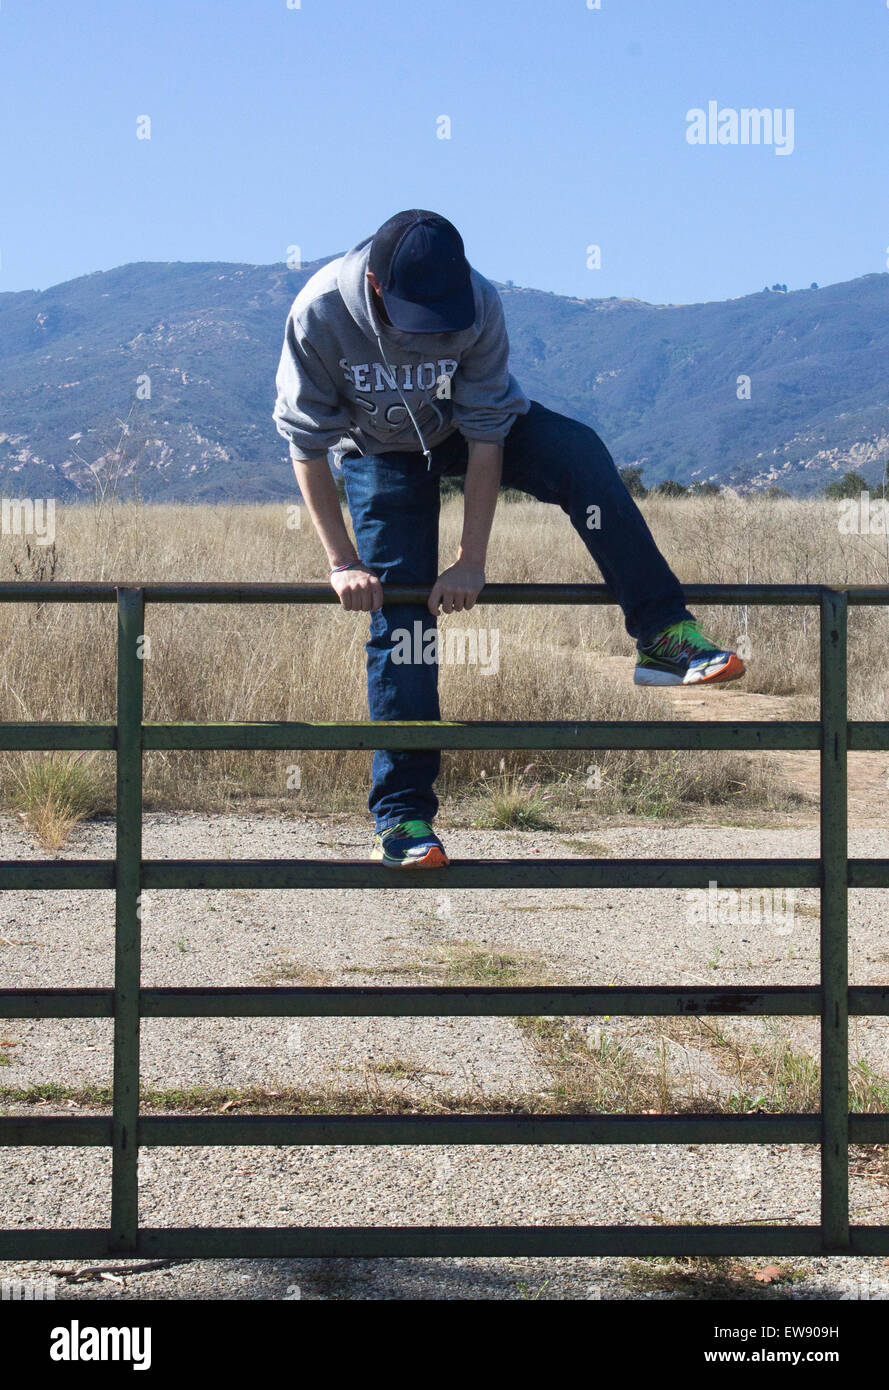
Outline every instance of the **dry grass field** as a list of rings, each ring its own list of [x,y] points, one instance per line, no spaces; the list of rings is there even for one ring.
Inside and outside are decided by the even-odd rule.
[[[151,719],[326,719],[366,717],[363,669],[366,620],[333,607],[215,606],[149,608],[150,659],[146,664],[146,716]],[[13,535],[2,538],[0,577],[111,580],[320,581],[325,575],[324,555],[305,513],[296,529],[286,505],[149,506],[108,502],[58,508],[54,547],[41,547]],[[494,824],[590,823],[613,812],[670,817],[717,805],[728,816],[792,810],[798,799],[774,759],[710,754],[601,754],[595,769],[574,755],[524,755],[502,762],[497,754],[446,754],[441,787],[456,821],[482,817]],[[617,608],[484,607],[442,620],[444,633],[485,628],[478,649],[483,659],[496,631],[497,671],[483,660],[441,665],[443,712],[450,718],[669,718],[677,706],[661,690],[638,690],[631,685],[632,646]],[[710,499],[648,499],[643,506],[656,538],[684,582],[889,582],[887,537],[840,534],[836,503],[722,496]],[[0,719],[113,719],[115,616],[109,605],[5,605],[0,608]],[[362,809],[370,759],[365,753],[301,754],[292,754],[154,754],[146,758],[146,803],[153,808],[244,809],[329,813]],[[705,630],[750,652],[743,694],[770,698],[769,711],[811,718],[817,697],[817,615],[806,608],[701,609]],[[0,802],[24,814],[46,844],[64,837],[65,823],[111,807],[111,759],[102,755],[6,755],[0,761]],[[569,581],[600,580],[563,513],[532,501],[502,501],[495,523],[488,569],[489,581]],[[884,609],[856,609],[851,616],[851,709],[853,717],[889,718],[889,686],[883,673],[889,621]],[[463,503],[454,498],[442,507],[442,565],[455,551]]]

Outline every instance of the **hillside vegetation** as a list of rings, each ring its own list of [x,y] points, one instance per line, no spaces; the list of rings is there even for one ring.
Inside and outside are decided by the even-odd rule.
[[[274,379],[288,305],[319,262],[302,269],[217,263],[141,263],[89,275],[41,292],[0,293],[0,485],[6,496],[92,496],[112,472],[146,500],[257,502],[294,493],[285,447],[272,422]],[[837,473],[853,467],[876,479],[889,455],[889,274],[875,274],[821,289],[759,292],[736,300],[662,307],[628,299],[572,299],[531,289],[501,286],[511,340],[513,370],[529,395],[597,427],[621,466],[641,465],[646,482],[712,480],[745,488],[778,484],[795,494],[816,491]]]

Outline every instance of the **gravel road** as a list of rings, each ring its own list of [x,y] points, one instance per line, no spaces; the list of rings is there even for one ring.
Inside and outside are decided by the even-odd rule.
[[[146,894],[143,908],[145,985],[432,983],[505,957],[528,982],[620,984],[808,983],[818,979],[817,893],[799,892],[794,923],[695,922],[682,890],[520,890],[417,891],[174,891]],[[142,1219],[147,1225],[723,1222],[817,1222],[818,1153],[805,1147],[679,1146],[612,1147],[163,1149],[142,1152]],[[889,1261],[779,1259],[780,1277],[768,1284],[753,1277],[767,1261],[677,1262],[607,1259],[437,1261],[194,1261],[105,1278],[52,1276],[56,1298],[339,1299],[678,1298],[728,1296],[792,1299],[889,1298]],[[542,1096],[554,1085],[551,1063],[512,1020],[437,1019],[410,1020],[147,1020],[143,1026],[143,1084],[159,1090],[198,1086],[352,1092],[384,1087],[415,1098]],[[112,983],[114,914],[108,892],[3,893],[0,903],[0,966],[3,986],[94,986]],[[668,857],[818,855],[817,828],[757,829],[646,826],[601,828],[591,833],[452,831],[445,838],[454,857],[563,857],[579,852]],[[73,1020],[0,1023],[2,1112],[93,1111],[78,1089],[111,1084],[110,1022]],[[145,820],[146,857],[364,857],[367,829],[357,821],[151,814]],[[0,1218],[3,1227],[104,1224],[108,1217],[110,1157],[102,1150],[9,1150],[5,1151]],[[856,983],[889,982],[885,891],[854,892],[851,903],[851,972]],[[721,1102],[736,1083],[710,1052],[680,1045],[669,1041],[676,1091]],[[863,1166],[852,1180],[853,1219],[860,1224],[889,1223],[889,1182]],[[854,1055],[889,1076],[889,1026],[877,1019],[854,1023]],[[62,857],[113,855],[112,823],[81,825]],[[806,1020],[744,1021],[738,1029],[784,1028],[801,1051],[817,1049],[817,1030]],[[41,857],[16,820],[0,821],[0,857]],[[871,827],[851,831],[851,854],[889,857],[889,830]],[[70,1097],[38,1107],[10,1095],[48,1081],[67,1087]],[[657,1054],[657,1029],[635,1019],[635,1043],[642,1061]],[[0,1265],[2,1277],[46,1278],[56,1264]],[[626,1037],[626,1020],[595,1024]]]

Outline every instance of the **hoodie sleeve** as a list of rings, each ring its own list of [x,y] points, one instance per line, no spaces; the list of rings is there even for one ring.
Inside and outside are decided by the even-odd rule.
[[[299,460],[323,454],[336,446],[347,432],[351,422],[345,400],[338,393],[336,385],[318,352],[314,349],[292,309],[286,324],[284,343],[276,378],[277,398],[273,415],[278,433],[289,441],[291,458]]]
[[[453,419],[461,434],[468,440],[503,442],[517,415],[527,413],[530,402],[508,369],[509,346],[502,304],[495,287],[485,284],[486,312],[482,333],[471,348],[463,354],[452,383]]]

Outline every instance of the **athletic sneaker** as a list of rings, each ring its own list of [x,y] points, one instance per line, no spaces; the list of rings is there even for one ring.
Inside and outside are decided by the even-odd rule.
[[[633,682],[638,685],[659,686],[682,684],[724,682],[736,679],[745,673],[744,663],[735,652],[719,648],[717,644],[702,635],[698,621],[686,619],[670,626],[651,642],[637,648],[638,655]]]
[[[371,858],[382,862],[389,867],[398,868],[418,867],[433,868],[447,866],[449,862],[440,841],[427,821],[416,819],[403,822],[375,834]]]

